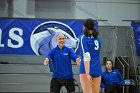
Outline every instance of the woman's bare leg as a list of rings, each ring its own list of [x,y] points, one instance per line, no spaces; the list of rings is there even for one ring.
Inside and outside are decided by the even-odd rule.
[[[92,93],[100,93],[100,87],[101,77],[93,77],[92,81],[93,79],[92,88]]]
[[[83,92],[84,93],[92,93],[92,85],[87,79],[87,78],[86,74],[80,74],[80,80]]]

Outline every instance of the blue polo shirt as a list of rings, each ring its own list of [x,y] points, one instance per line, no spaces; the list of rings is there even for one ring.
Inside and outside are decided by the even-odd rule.
[[[104,88],[105,88],[109,85],[110,85],[114,83],[116,83],[120,85],[123,83],[123,79],[121,74],[117,69],[115,70],[110,71],[112,72],[108,72],[106,71],[102,73],[101,82],[101,87]]]
[[[77,57],[78,57],[71,48],[69,48],[65,46],[61,49],[57,46],[57,47],[51,50],[48,55],[48,58],[51,59],[54,65],[54,69],[53,73],[52,78],[57,78],[64,79],[73,78],[73,74],[71,61],[72,59],[75,63]]]
[[[100,58],[100,46],[101,48],[100,38],[91,38],[84,35],[80,38],[80,41],[79,46],[76,52],[77,55],[81,56],[81,62],[79,72],[79,74],[84,74],[85,72],[85,68],[83,58],[83,53],[89,52],[91,57],[90,66],[90,75],[92,75],[96,77],[101,76],[102,71],[101,67]]]

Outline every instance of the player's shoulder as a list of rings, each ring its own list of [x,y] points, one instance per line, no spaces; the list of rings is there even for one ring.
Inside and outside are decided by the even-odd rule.
[[[87,39],[88,37],[85,35],[83,35],[79,38],[83,39]]]
[[[82,42],[86,42],[90,39],[85,35],[83,35],[81,38]]]

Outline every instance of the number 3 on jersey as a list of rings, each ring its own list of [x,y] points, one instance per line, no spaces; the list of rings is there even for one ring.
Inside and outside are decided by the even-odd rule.
[[[94,42],[95,44],[95,48],[93,49],[98,50],[99,48],[99,43],[96,39]]]

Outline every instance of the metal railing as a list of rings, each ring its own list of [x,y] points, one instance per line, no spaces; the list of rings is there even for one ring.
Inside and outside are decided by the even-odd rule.
[[[116,57],[116,61],[114,62],[114,66],[118,67],[118,65],[120,69],[121,66],[122,70],[122,75],[124,79],[125,75],[125,66],[124,65],[119,58],[120,57]],[[123,88],[123,93],[125,93],[124,89],[124,85]],[[116,63],[117,60],[118,63]],[[119,63],[120,65],[117,64]]]

